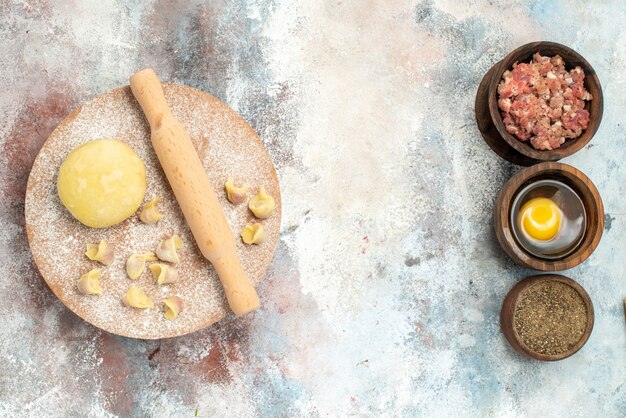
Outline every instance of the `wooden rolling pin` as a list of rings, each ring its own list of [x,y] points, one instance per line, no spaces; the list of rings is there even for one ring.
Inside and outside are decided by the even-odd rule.
[[[201,252],[213,265],[223,286],[230,307],[236,315],[242,315],[259,307],[259,299],[255,289],[246,276],[237,255],[234,237],[219,202],[191,140],[185,129],[173,116],[166,102],[160,81],[152,69],[145,69],[130,77],[130,85],[132,92],[139,103],[150,125],[152,145]]]

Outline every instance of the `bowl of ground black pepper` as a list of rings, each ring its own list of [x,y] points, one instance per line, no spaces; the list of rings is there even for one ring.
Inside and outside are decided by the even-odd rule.
[[[500,319],[502,331],[510,344],[517,351],[532,358],[544,361],[562,360],[574,354],[582,348],[587,341],[592,331],[594,322],[594,312],[591,300],[585,289],[573,280],[564,276],[549,274],[528,277],[513,287],[505,299],[502,307]]]

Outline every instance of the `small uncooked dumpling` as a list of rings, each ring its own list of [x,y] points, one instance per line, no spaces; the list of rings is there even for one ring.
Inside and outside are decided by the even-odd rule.
[[[87,244],[87,250],[85,254],[90,260],[97,261],[105,265],[108,265],[112,263],[114,259],[114,251],[112,247],[107,244],[104,240],[100,240],[99,244]]]
[[[179,296],[173,296],[164,300],[164,314],[165,318],[171,320],[175,319],[178,315],[184,308],[184,302]]]
[[[146,189],[146,169],[144,163],[134,150],[123,142],[112,139],[102,139],[88,142],[73,149],[61,165],[58,175],[57,184],[58,195],[62,203],[77,220],[89,227],[100,228],[111,226],[121,222],[134,214],[143,201]]]
[[[178,282],[179,276],[176,268],[168,265],[159,263],[156,263],[149,266],[151,272],[153,277],[157,282],[158,285],[173,283]]]
[[[269,217],[273,211],[275,207],[275,202],[272,196],[266,193],[265,188],[260,188],[259,192],[249,200],[249,209],[253,212],[254,216],[261,219],[265,219]]]
[[[228,200],[233,204],[237,205],[243,203],[247,199],[248,189],[246,186],[237,187],[231,179],[228,179],[225,183],[225,188]]]
[[[181,239],[178,235],[174,235],[169,238],[162,241],[159,245],[156,250],[156,255],[160,260],[167,261],[173,263],[178,263],[180,259],[176,251],[181,248],[183,244]]]
[[[150,298],[139,288],[135,286],[131,286],[123,298],[123,303],[127,306],[135,308],[150,308],[154,307],[154,304]]]
[[[249,244],[260,244],[266,241],[267,235],[265,230],[262,224],[258,223],[249,224],[244,227],[241,233],[241,236],[244,243]]]
[[[160,220],[165,216],[158,211],[157,205],[160,199],[161,198],[157,197],[148,202],[143,208],[140,214],[140,220],[147,224],[154,224]]]
[[[134,280],[141,275],[145,268],[146,261],[155,261],[158,259],[153,252],[149,252],[142,254],[134,254],[130,256],[126,262],[126,272],[130,279]]]
[[[100,269],[96,268],[81,276],[77,284],[78,290],[83,294],[87,295],[102,294],[103,290],[99,283]]]

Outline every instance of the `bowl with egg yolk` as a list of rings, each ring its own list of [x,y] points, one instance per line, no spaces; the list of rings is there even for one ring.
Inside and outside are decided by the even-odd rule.
[[[591,255],[599,243],[604,225],[604,212],[601,198],[593,182],[583,173],[575,168],[565,164],[554,162],[545,162],[525,169],[514,176],[503,186],[497,198],[494,210],[494,226],[497,238],[504,251],[518,264],[541,271],[558,271],[573,267],[581,263]]]
[[[541,179],[530,183],[520,189],[516,194],[511,205],[510,220],[515,240],[526,251],[538,257],[545,259],[560,259],[572,253],[582,241],[586,228],[586,213],[584,204],[578,194],[563,181],[556,179]]]

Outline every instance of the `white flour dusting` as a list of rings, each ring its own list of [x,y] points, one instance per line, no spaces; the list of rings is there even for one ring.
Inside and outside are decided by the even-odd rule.
[[[176,336],[199,329],[219,319],[228,312],[221,287],[212,266],[199,253],[151,146],[148,126],[127,87],[101,96],[87,103],[52,134],[39,154],[32,171],[26,201],[26,214],[32,251],[41,273],[60,299],[71,309],[86,320],[110,332],[138,338],[155,338]],[[237,240],[237,249],[248,277],[256,284],[263,277],[272,258],[280,227],[280,196],[273,166],[265,148],[245,121],[224,105],[202,93],[187,87],[165,85],[166,97],[175,117],[186,127],[196,146]],[[103,229],[87,228],[72,218],[59,201],[56,191],[56,174],[59,166],[71,149],[87,141],[102,138],[116,138],[128,143],[139,155],[147,166],[147,201],[156,196],[162,197],[159,207],[166,217],[155,225],[144,225],[136,215],[116,226]],[[252,192],[263,185],[275,199],[278,206],[274,214],[263,222],[268,234],[268,241],[258,246],[245,246],[239,238],[239,233],[245,224],[254,220],[244,204],[234,207],[225,198],[223,183],[228,176],[254,187]],[[124,268],[126,259],[132,254],[154,251],[161,240],[177,232],[186,244],[179,252],[181,262],[176,266],[182,281],[160,288],[156,285],[148,269],[135,281],[128,280]],[[87,243],[98,243],[103,238],[115,248],[115,261],[109,266],[101,266],[83,256]],[[100,296],[85,296],[77,292],[76,282],[80,275],[96,267],[101,267],[101,283],[105,292]],[[122,306],[121,298],[133,283],[148,294],[158,307],[153,309],[139,310]],[[174,294],[180,295],[187,306],[175,321],[163,318],[162,299]]]

